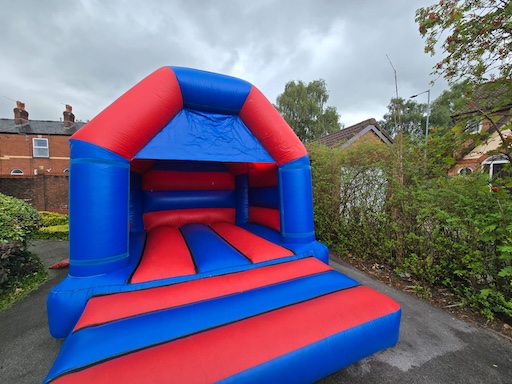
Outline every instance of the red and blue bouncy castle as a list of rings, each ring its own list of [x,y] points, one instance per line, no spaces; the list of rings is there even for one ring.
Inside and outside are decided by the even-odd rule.
[[[306,150],[279,113],[257,88],[242,79],[181,67],[163,67],[142,80],[71,137],[70,206],[70,275],[51,291],[48,300],[49,329],[54,338],[67,338],[45,382],[57,383],[104,382],[312,382],[397,342],[401,312],[398,303],[328,267],[328,249],[314,238],[310,163]]]

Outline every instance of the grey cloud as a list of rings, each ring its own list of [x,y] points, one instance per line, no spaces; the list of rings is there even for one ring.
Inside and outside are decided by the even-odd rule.
[[[62,103],[72,103],[76,116],[84,120],[91,118],[139,80],[161,66],[168,65],[188,66],[242,77],[258,86],[272,102],[282,90],[287,81],[325,79],[330,90],[330,104],[336,106],[342,115],[354,115],[380,118],[394,92],[393,74],[385,55],[389,55],[397,69],[401,96],[407,96],[427,88],[434,60],[423,53],[423,44],[414,21],[414,12],[417,7],[428,4],[427,0],[412,2],[393,0],[378,2],[367,0],[352,1],[268,0],[254,2],[221,0],[217,1],[96,1],[88,0],[65,2],[55,0],[18,2],[1,0],[0,27],[0,50],[6,53],[0,61],[1,84],[0,99],[0,117],[10,117],[15,103],[8,99],[23,99],[33,119],[57,119],[62,113]],[[442,82],[435,87],[438,94],[446,86]],[[349,125],[358,121],[343,121]]]

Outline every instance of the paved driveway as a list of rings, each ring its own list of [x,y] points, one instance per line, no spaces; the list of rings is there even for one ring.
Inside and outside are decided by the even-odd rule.
[[[491,331],[476,328],[459,320],[419,299],[384,285],[347,265],[331,260],[331,266],[363,283],[392,297],[400,303],[403,310],[400,341],[397,346],[363,360],[320,381],[325,384],[329,383],[372,384],[376,383],[411,384],[467,384],[512,383],[512,341]],[[39,289],[9,309],[0,313],[0,383],[39,383],[44,379],[59,351],[62,341],[52,339],[48,332],[46,314],[46,298],[51,288],[66,276],[67,270],[50,270],[50,280]],[[36,241],[32,247],[47,266],[68,257],[68,242]]]

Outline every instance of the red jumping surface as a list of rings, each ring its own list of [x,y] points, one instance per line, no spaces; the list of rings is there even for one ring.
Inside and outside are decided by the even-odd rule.
[[[146,382],[210,383],[218,381],[357,326],[396,312],[400,309],[397,303],[380,293],[364,286],[360,286],[347,290],[340,291],[260,315],[126,355],[94,365],[84,370],[71,373],[55,380],[55,383],[109,383],[114,382],[132,383],[139,382],[141,377]],[[323,321],[317,321],[320,313]]]
[[[221,222],[223,223],[215,223],[210,226],[213,230],[240,252],[254,263],[262,262],[288,256],[293,256],[293,252],[289,250],[264,239],[244,229],[229,223]]]
[[[154,311],[189,304],[200,301],[257,288],[330,270],[331,268],[315,258],[311,257],[290,262],[257,268],[241,272],[189,281],[172,285],[141,290],[94,297],[89,300],[83,313],[74,330],[75,332],[81,328]]]
[[[152,230],[148,233],[143,257],[140,264],[132,277],[131,282],[136,283],[172,277],[195,274],[195,267],[186,243],[179,229],[175,227],[159,227]]]

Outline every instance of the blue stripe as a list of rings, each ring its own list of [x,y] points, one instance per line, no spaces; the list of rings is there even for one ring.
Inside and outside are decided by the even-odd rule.
[[[229,171],[225,164],[220,162],[206,161],[195,161],[173,160],[158,160],[152,165],[151,170],[167,170],[171,171],[194,172],[227,172]]]
[[[80,260],[76,259],[70,259],[69,261],[70,265],[77,266],[90,266],[109,263],[115,262],[123,259],[128,258],[128,253],[124,253],[122,254],[113,256],[94,259],[84,259]]]
[[[236,196],[236,223],[239,224],[246,223],[248,220],[249,209],[248,196],[248,174],[244,173],[235,177],[236,188],[235,190]]]
[[[276,186],[274,187],[250,188],[249,191],[249,205],[252,206],[279,209],[279,194],[278,187]]]
[[[335,271],[326,272],[215,299],[198,302],[193,304],[155,312],[80,330],[68,336],[54,365],[47,378],[52,378],[66,371],[84,366],[114,356],[172,340],[263,313],[337,291],[356,286],[357,282]]]
[[[250,264],[250,261],[236,250],[224,240],[217,235],[214,231],[204,224],[189,224],[181,227],[180,229],[188,245],[195,262],[200,273],[206,272],[229,267]]]
[[[93,158],[75,158],[70,160],[70,164],[72,165],[77,164],[95,164],[125,168],[127,169],[130,168],[130,163],[129,163],[125,161],[118,161],[109,159]]]
[[[251,84],[241,79],[214,73],[187,68],[177,67],[171,67],[175,74],[179,83],[183,99],[184,109],[191,109],[199,111],[236,115],[240,111],[252,88]]]
[[[143,191],[144,211],[145,213],[154,211],[192,208],[235,208],[235,190],[221,190],[219,191]]]
[[[142,217],[143,213],[142,183],[142,176],[138,174],[131,172],[129,178],[130,185],[129,198],[129,220],[131,224],[131,231],[134,232],[144,231],[144,226]]]

